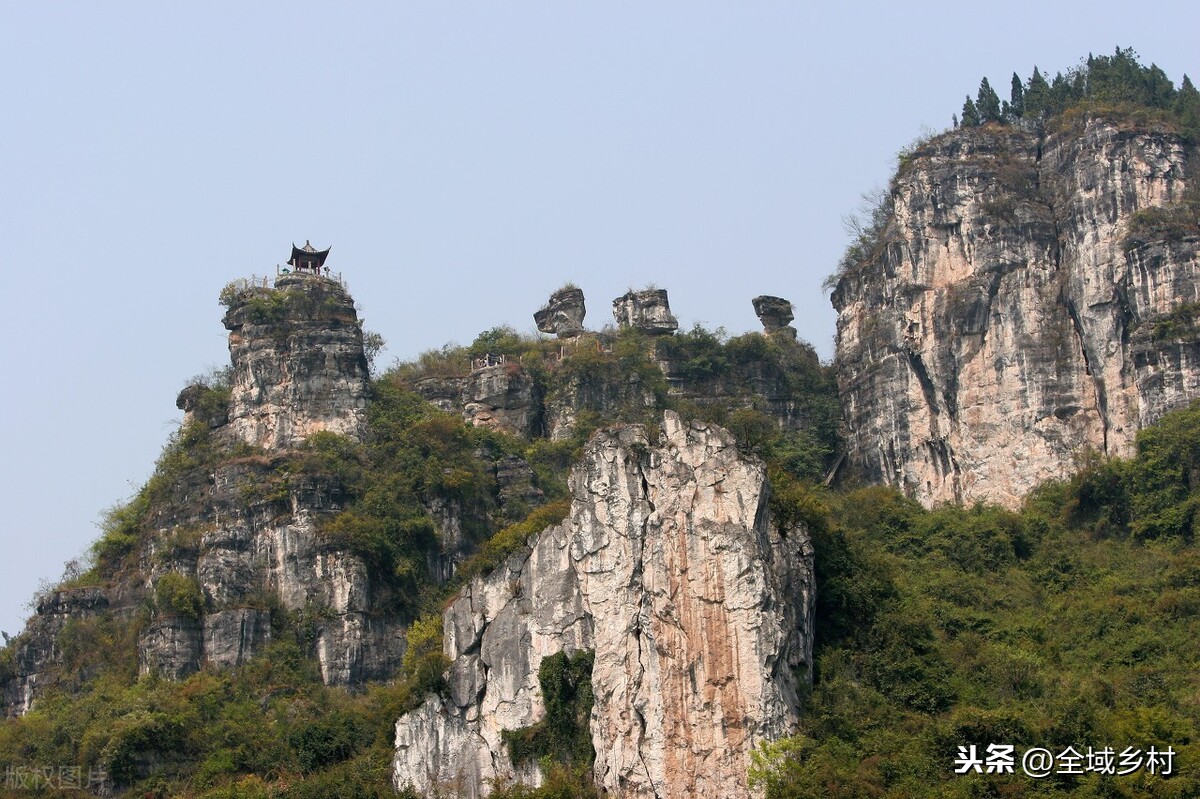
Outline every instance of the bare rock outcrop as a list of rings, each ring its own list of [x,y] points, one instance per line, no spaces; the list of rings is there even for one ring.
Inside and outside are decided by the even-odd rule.
[[[369,379],[360,326],[352,299],[337,280],[303,273],[278,276],[273,288],[245,287],[239,290],[227,289],[228,310],[223,321],[229,332],[229,348],[233,367],[229,419],[230,430],[246,443],[268,449],[291,448],[316,431],[329,431],[359,439],[364,428]]]
[[[546,306],[534,313],[535,324],[540,332],[554,334],[561,338],[569,338],[577,336],[584,331],[583,322],[586,312],[583,290],[576,287],[568,286],[553,292]]]
[[[529,437],[540,428],[540,399],[535,381],[515,361],[478,367],[464,380],[461,397],[463,420],[472,426],[489,428],[516,435]]]
[[[1129,455],[1137,431],[1200,394],[1200,337],[1192,323],[1171,326],[1169,320],[1188,315],[1200,298],[1200,242],[1195,235],[1138,237],[1139,212],[1180,202],[1186,188],[1184,141],[1171,130],[1091,118],[1043,136],[1014,127],[987,126],[945,133],[912,153],[892,184],[889,220],[871,242],[873,251],[841,275],[831,298],[839,313],[836,363],[846,425],[849,462],[868,478],[896,485],[924,503],[987,500],[1013,506],[1037,483],[1069,474],[1079,451]]]
[[[678,327],[678,322],[670,310],[666,289],[646,289],[639,291],[630,291],[613,301],[613,309],[614,317],[619,327],[631,327],[643,332],[655,335],[673,333]]]
[[[486,796],[494,779],[539,783],[536,763],[512,764],[501,733],[533,725],[545,712],[537,676],[541,660],[557,652],[593,651],[592,688],[595,697],[589,727],[596,754],[593,778],[604,791],[619,797],[683,796],[734,799],[751,796],[746,782],[751,752],[759,742],[791,733],[798,719],[797,682],[807,679],[811,659],[813,598],[812,549],[804,528],[779,529],[768,511],[769,486],[762,465],[742,458],[728,433],[715,426],[684,422],[667,412],[659,441],[649,441],[644,427],[630,425],[596,433],[571,476],[572,503],[568,519],[530,539],[530,549],[511,557],[488,576],[474,579],[444,611],[445,651],[451,662],[448,699],[433,697],[397,722],[394,780],[432,795],[473,797]]]
[[[794,315],[792,303],[783,298],[767,295],[753,297],[752,302],[756,314],[763,325],[765,333],[770,334],[780,333],[793,339],[797,338],[797,330],[789,324],[794,319]]]

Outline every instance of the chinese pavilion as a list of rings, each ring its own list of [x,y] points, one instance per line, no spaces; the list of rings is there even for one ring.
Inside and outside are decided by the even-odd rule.
[[[293,243],[291,258],[286,262],[298,272],[303,273],[320,274],[326,259],[331,248],[319,251],[312,247],[311,243],[307,239],[304,247],[296,247]]]

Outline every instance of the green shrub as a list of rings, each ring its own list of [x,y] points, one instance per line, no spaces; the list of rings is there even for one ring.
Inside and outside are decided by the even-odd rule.
[[[525,520],[505,527],[482,545],[478,552],[469,559],[461,566],[456,575],[456,584],[462,584],[469,581],[478,575],[487,575],[506,560],[511,555],[526,547],[529,538],[558,523],[567,517],[571,501],[564,499],[555,501],[534,509]]]
[[[351,715],[336,710],[295,728],[289,733],[288,742],[294,753],[301,769],[307,775],[346,760],[356,754],[362,743],[362,731],[358,719]]]
[[[1197,321],[1200,316],[1200,303],[1183,303],[1175,308],[1165,317],[1152,322],[1151,329],[1152,338],[1156,341],[1195,341],[1200,335],[1200,331],[1197,327]]]
[[[198,582],[193,578],[172,570],[160,576],[155,584],[155,596],[158,609],[161,613],[174,614],[193,619],[199,619],[203,612],[205,603],[203,594]]]
[[[417,619],[408,629],[407,644],[402,665],[402,673],[406,681],[411,698],[409,709],[416,708],[429,693],[443,693],[446,688],[444,675],[451,663],[444,653],[443,642],[443,621],[440,612]]]
[[[589,724],[594,699],[590,683],[595,653],[582,650],[570,656],[561,651],[543,659],[539,667],[539,679],[546,715],[533,726],[511,731],[503,730],[502,736],[514,765],[536,758],[571,767],[589,768],[595,757]]]

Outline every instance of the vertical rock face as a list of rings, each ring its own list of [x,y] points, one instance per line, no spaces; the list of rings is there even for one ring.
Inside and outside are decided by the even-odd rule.
[[[110,600],[103,589],[89,587],[53,591],[42,596],[36,602],[36,613],[31,624],[34,634],[28,636],[15,650],[15,674],[7,680],[1,680],[4,716],[18,716],[28,711],[36,697],[53,679],[48,666],[61,661],[63,656],[59,644],[59,636],[69,622],[90,619],[108,610]]]
[[[539,399],[533,379],[516,363],[503,363],[474,369],[464,381],[461,398],[463,420],[476,427],[486,427],[521,436],[530,436],[539,430],[541,421]]]
[[[561,338],[570,338],[578,335],[584,331],[583,322],[586,311],[583,291],[574,287],[567,287],[553,293],[545,307],[535,312],[534,317],[538,330],[544,333],[552,333]]]
[[[368,369],[362,345],[362,332],[351,298],[337,281],[313,275],[294,274],[277,277],[274,289],[249,288],[233,294],[223,323],[228,330],[233,372],[229,425],[234,434],[247,443],[269,449],[292,447],[316,431],[325,430],[355,438],[361,436],[368,389]]]
[[[571,476],[572,504],[568,519],[530,539],[531,548],[469,584],[444,612],[445,652],[451,659],[449,700],[433,697],[397,722],[395,782],[433,795],[485,796],[493,780],[541,781],[535,764],[513,765],[500,733],[532,725],[545,714],[537,674],[542,659],[558,652],[593,651],[591,734],[596,753],[594,776],[600,788],[618,797],[749,797],[746,776],[755,744],[789,733],[798,719],[797,680],[806,680],[811,657],[813,589],[811,545],[804,529],[778,529],[767,511],[769,489],[762,466],[741,459],[728,433],[714,426],[684,423],[668,412],[660,441],[651,442],[640,425],[597,433]]]
[[[157,529],[140,558],[141,592],[152,598],[166,575],[180,575],[196,586],[201,606],[195,615],[179,615],[160,603],[157,614],[138,636],[139,671],[144,674],[153,672],[178,680],[206,665],[232,667],[249,660],[272,640],[271,614],[267,602],[306,620],[313,655],[327,684],[352,685],[389,676],[399,664],[405,644],[401,619],[378,611],[390,598],[373,583],[363,556],[334,546],[317,531],[321,519],[342,509],[347,497],[336,479],[316,475],[294,480],[287,486],[278,483],[277,461],[251,461],[218,465],[210,485],[194,487],[192,508],[177,507],[155,520]]]
[[[619,327],[631,327],[650,334],[664,334],[674,332],[678,327],[678,322],[670,310],[666,289],[646,289],[639,291],[630,291],[613,301],[613,309],[614,317]]]
[[[1013,505],[1038,482],[1068,474],[1079,451],[1127,455],[1137,430],[1198,395],[1200,354],[1194,329],[1164,335],[1164,321],[1200,298],[1200,263],[1195,236],[1145,242],[1132,237],[1139,210],[1180,202],[1185,188],[1185,148],[1176,134],[1092,119],[1044,137],[1017,129],[990,126],[946,133],[913,154],[893,182],[891,217],[869,256],[839,278],[832,299],[838,311],[837,370],[847,429],[849,459],[869,478],[896,485],[923,502],[988,500]]]

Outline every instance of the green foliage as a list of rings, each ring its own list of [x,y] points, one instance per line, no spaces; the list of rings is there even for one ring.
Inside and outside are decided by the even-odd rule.
[[[455,583],[461,585],[479,575],[487,575],[501,564],[511,555],[527,547],[529,538],[562,521],[567,516],[570,506],[569,500],[561,499],[546,504],[532,510],[525,520],[505,527],[485,542],[475,554],[461,566],[456,575]]]
[[[175,502],[177,507],[187,507],[191,496],[209,483],[209,476],[219,462],[255,454],[257,450],[247,446],[225,447],[216,441],[207,423],[198,419],[183,426],[171,436],[161,454],[151,477],[131,500],[106,511],[101,521],[102,536],[91,547],[92,574],[85,575],[87,582],[97,583],[100,575],[111,575],[120,571],[138,547],[146,531],[147,521],[152,511],[168,502]],[[215,397],[220,392],[213,388],[208,396]]]
[[[1200,182],[1195,182],[1189,189],[1181,202],[1169,205],[1149,207],[1137,210],[1130,216],[1124,242],[1125,250],[1129,251],[1151,242],[1178,242],[1190,237],[1200,236]],[[1162,337],[1170,337],[1170,331],[1163,331]],[[1155,335],[1159,336],[1160,332],[1156,326]]]
[[[139,543],[140,526],[147,504],[144,498],[140,496],[126,505],[115,506],[106,511],[102,519],[101,526],[102,535],[92,546],[91,551],[92,559],[106,571],[112,571]]]
[[[570,767],[555,763],[547,763],[542,766],[544,781],[539,788],[531,788],[520,783],[496,785],[490,795],[491,799],[601,799],[601,794],[594,782],[589,770],[576,767]]]
[[[288,735],[288,742],[295,754],[297,763],[303,773],[310,774],[346,760],[358,752],[363,735],[360,721],[352,714],[339,709],[328,714],[293,728]]]
[[[1200,409],[1200,405],[1169,415],[1139,436],[1136,457],[1128,461],[1084,456],[1073,479],[1041,486],[1018,512],[990,507],[924,509],[894,492],[880,487],[826,495],[826,522],[812,527],[818,579],[816,677],[798,735],[765,746],[756,756],[751,776],[769,797],[1186,796],[1200,791],[1200,776],[1186,766],[1170,779],[1143,775],[1106,780],[1094,773],[1071,781],[1036,781],[1020,775],[954,776],[952,761],[960,744],[1008,743],[1026,747],[1174,746],[1177,764],[1199,755],[1200,710],[1189,698],[1200,689],[1200,677],[1191,666],[1200,655],[1200,556],[1194,548],[1195,488],[1200,488]]]
[[[137,671],[137,638],[142,626],[141,620],[118,619],[108,612],[94,616],[68,619],[59,633],[56,644],[61,655],[60,681],[64,688],[78,685],[82,680],[101,674],[109,674],[119,678],[129,678]]]
[[[289,309],[289,299],[292,292],[270,289],[263,289],[242,295],[241,301],[244,306],[247,320],[254,324],[264,325],[281,323],[286,319]]]
[[[590,651],[580,651],[570,656],[562,651],[543,659],[539,667],[539,682],[545,707],[545,716],[533,726],[511,731],[503,731],[502,736],[514,765],[536,758],[547,765],[553,763],[582,770],[590,769],[595,757],[589,725],[594,698],[591,683],[594,653]]]
[[[410,705],[411,686],[403,678],[393,685],[374,686],[356,695],[322,685],[313,665],[295,644],[279,640],[243,667],[223,673],[200,672],[179,683],[110,672],[72,691],[51,691],[23,718],[0,724],[0,768],[10,764],[33,768],[79,766],[84,774],[101,768],[116,780],[120,795],[153,795],[191,797],[394,797],[390,782],[392,727],[402,708]]]
[[[1001,109],[999,97],[991,86],[986,77],[981,80],[976,99],[976,106],[981,124],[1001,121]]]
[[[1025,89],[1020,77],[1015,71],[1012,75],[1010,87],[1010,98],[1002,117],[1018,119],[1024,116],[1025,108]]]
[[[204,609],[204,597],[198,582],[193,578],[172,570],[159,577],[155,584],[155,593],[157,608],[161,613],[178,615],[198,620]]]
[[[377,332],[371,331],[364,331],[363,336],[363,344],[364,354],[367,360],[368,368],[373,371],[376,359],[378,355],[386,346],[386,341],[382,335]]]
[[[963,127],[974,127],[979,126],[982,122],[976,103],[967,95],[962,108],[962,112],[961,123]]]
[[[189,386],[198,386],[200,390],[195,399],[194,412],[199,419],[207,421],[211,419],[222,420],[227,416],[231,398],[231,389],[230,385],[231,369],[227,368],[209,374],[196,377],[189,382]]]
[[[397,387],[444,376],[473,356],[505,354],[511,367],[530,377],[546,408],[571,407],[575,424],[568,440],[553,441],[537,438],[527,444],[493,441],[502,450],[523,456],[535,471],[537,483],[549,500],[567,496],[564,475],[589,435],[602,426],[617,423],[646,424],[653,437],[663,409],[672,409],[690,418],[732,425],[745,448],[806,477],[820,476],[829,465],[836,445],[840,412],[832,370],[821,365],[810,344],[754,333],[727,339],[723,330],[694,329],[671,336],[652,337],[630,328],[564,342],[529,339],[504,326],[482,333],[470,348],[448,349],[425,354],[416,364],[402,364],[379,382]],[[771,434],[763,421],[769,417],[764,395],[793,409],[796,422]]]
[[[725,375],[728,371],[730,364],[725,352],[723,329],[712,332],[698,324],[690,331],[663,338],[657,345],[657,351],[660,356],[676,362],[680,364],[679,373],[690,382],[699,382]]]
[[[422,608],[436,605],[439,591],[426,566],[428,557],[439,550],[438,532],[428,507],[433,502],[455,502],[462,510],[463,531],[471,542],[483,542],[492,531],[492,516],[496,506],[495,479],[489,464],[475,454],[482,446],[501,450],[509,444],[490,432],[469,428],[457,416],[439,411],[417,395],[403,389],[395,375],[386,375],[375,383],[375,397],[368,409],[369,436],[363,445],[329,433],[312,436],[307,445],[308,459],[297,468],[308,473],[314,470],[337,476],[353,499],[345,510],[322,523],[322,532],[332,543],[362,554],[377,577],[393,586],[398,606],[416,617]]]
[[[402,664],[402,672],[408,684],[411,696],[411,710],[419,705],[429,693],[442,693],[446,689],[444,674],[451,664],[445,655],[443,647],[443,621],[440,613],[433,613],[413,622],[408,631],[407,645]]]
[[[1025,121],[1042,125],[1055,117],[1070,117],[1071,113],[1096,114],[1120,118],[1141,110],[1162,112],[1155,116],[1141,118],[1143,124],[1151,120],[1169,124],[1182,132],[1192,142],[1200,141],[1200,99],[1186,74],[1179,90],[1157,65],[1144,66],[1133,49],[1117,47],[1111,56],[1089,56],[1066,74],[1058,73],[1049,83],[1036,66],[1024,84],[1015,72],[1011,84],[1010,99],[1001,105],[986,77],[982,79],[975,103],[968,98],[962,112],[964,128],[988,123],[1009,124]]]
[[[1140,431],[1137,437],[1137,456],[1127,467],[1125,484],[1130,506],[1129,530],[1135,537],[1143,539],[1178,537],[1191,541],[1195,537],[1197,508],[1200,504],[1200,403],[1194,403],[1188,408],[1168,415],[1158,424]]]

